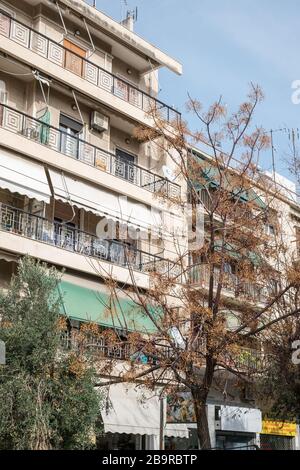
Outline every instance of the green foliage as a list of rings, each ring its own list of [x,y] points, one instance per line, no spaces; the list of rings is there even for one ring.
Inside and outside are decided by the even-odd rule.
[[[300,364],[293,364],[292,357],[293,351],[291,347],[292,341],[288,334],[288,327],[286,333],[276,336],[273,346],[273,354],[269,357],[268,366],[257,382],[256,386],[259,403],[266,416],[271,419],[277,419],[282,421],[287,420],[293,421],[300,418]]]
[[[73,353],[62,353],[59,348],[60,336],[59,321],[60,301],[56,293],[56,288],[59,277],[54,268],[49,269],[44,265],[26,257],[19,264],[18,274],[13,278],[8,292],[0,292],[0,337],[6,344],[6,366],[0,366],[0,449],[77,449],[92,447],[91,434],[100,411],[100,398],[93,386],[94,371],[89,367],[84,359]]]

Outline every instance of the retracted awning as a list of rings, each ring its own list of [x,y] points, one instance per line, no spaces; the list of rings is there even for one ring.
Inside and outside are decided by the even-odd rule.
[[[117,433],[148,435],[159,435],[160,431],[160,405],[158,396],[142,387],[137,387],[133,384],[114,384],[109,387],[109,400],[110,406],[108,410],[104,409],[101,412],[105,432]]]
[[[51,169],[49,170],[55,198],[92,212],[98,215],[106,217],[113,220],[118,220],[135,227],[146,230],[151,229],[157,231],[159,223],[161,220],[159,212],[141,203],[135,202],[103,188],[89,184],[60,172]]]
[[[24,157],[20,157],[9,151],[3,148],[0,148],[0,188],[8,190],[13,193],[18,193],[26,196],[31,199],[34,198],[49,204],[51,194],[43,165],[29,160]]]
[[[101,412],[105,432],[118,433],[148,435],[160,435],[160,410],[161,406],[158,394],[145,388],[132,383],[124,383],[122,384],[114,384],[109,387],[108,392],[109,405],[108,410],[104,409]],[[189,438],[189,433],[186,423],[174,424],[167,423],[164,427],[163,433],[166,437]]]
[[[186,423],[167,423],[164,429],[164,435],[168,437],[183,438],[189,438],[189,431]]]

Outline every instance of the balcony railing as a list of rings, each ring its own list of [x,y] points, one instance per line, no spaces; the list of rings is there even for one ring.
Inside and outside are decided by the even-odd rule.
[[[37,142],[65,155],[97,168],[151,192],[158,192],[172,198],[176,198],[180,197],[180,185],[170,182],[165,178],[153,173],[150,171],[132,163],[123,161],[113,154],[97,147],[77,137],[72,136],[57,128],[6,105],[0,103],[0,126],[8,130],[21,135],[33,141]]]
[[[222,283],[223,293],[227,292],[237,298],[240,297],[244,299],[264,303],[268,295],[265,288],[253,283],[241,281],[237,275],[225,272],[223,275]],[[191,284],[199,285],[204,288],[208,287],[210,279],[210,267],[206,264],[198,264],[190,267],[189,274],[189,280]],[[220,273],[219,269],[215,268],[214,273],[214,288],[216,288],[219,281]]]
[[[175,274],[177,269],[177,265],[171,261],[149,253],[131,247],[125,243],[110,240],[100,239],[93,235],[73,227],[69,225],[50,221],[42,217],[34,215],[19,209],[0,203],[0,230],[9,232],[34,240],[65,249],[72,252],[110,262],[117,265],[126,267],[130,266],[134,270],[145,272],[158,272],[170,276]]]
[[[180,119],[180,114],[177,110],[154,98],[150,95],[85,58],[68,49],[59,43],[51,39],[5,13],[1,11],[0,16],[0,34],[6,37],[54,63],[80,76],[87,81],[101,89],[106,91],[138,108],[147,112],[153,109],[157,110],[162,117],[171,123]]]
[[[253,349],[244,347],[240,347],[237,352],[233,355],[228,353],[224,355],[224,362],[227,366],[239,371],[247,373],[252,373],[262,371],[268,367],[269,359],[269,355],[264,354],[260,351]]]
[[[104,358],[124,360],[129,360],[146,364],[157,364],[159,359],[154,354],[150,355],[143,352],[143,347],[139,348],[131,343],[124,340],[112,345],[107,340],[104,336],[88,335],[82,339],[78,340],[76,333],[79,331],[72,329],[68,332],[66,331],[61,334],[61,339],[60,343],[62,348],[65,350],[77,350],[82,349],[84,352],[100,358],[104,357]],[[160,349],[159,357],[166,359],[170,359],[172,356],[172,350],[169,346],[157,345],[157,349]]]

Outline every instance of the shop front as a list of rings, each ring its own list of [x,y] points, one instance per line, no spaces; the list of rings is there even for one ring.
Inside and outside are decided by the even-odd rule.
[[[258,441],[257,437],[262,428],[262,420],[261,411],[255,408],[250,408],[235,406],[227,406],[224,405],[215,407],[215,448],[222,450],[253,450],[258,448]]]
[[[231,406],[207,404],[207,413],[212,449],[224,450],[228,449],[235,450],[253,450],[258,448],[258,436],[262,429],[262,418],[260,410],[254,408],[250,408],[238,406]],[[174,450],[187,449],[198,449],[198,444],[197,429],[193,403],[189,392],[180,392],[173,401],[169,401],[167,420],[171,423],[185,423],[188,429],[189,433],[188,439],[173,438],[166,438],[166,449]]]
[[[262,432],[260,435],[260,448],[264,450],[294,450],[296,444],[295,440],[297,433],[297,427],[296,423],[289,422],[285,422],[269,420],[263,420],[262,425]]]
[[[161,401],[157,392],[150,391],[143,386],[131,383],[120,383],[109,386],[107,391],[106,406],[101,411],[103,429],[103,433],[97,440],[97,448],[103,450],[158,450],[160,437],[161,425],[163,434],[167,438],[176,438],[183,439],[188,437],[188,432],[187,428],[184,424],[178,425],[166,424],[165,415],[165,400]]]

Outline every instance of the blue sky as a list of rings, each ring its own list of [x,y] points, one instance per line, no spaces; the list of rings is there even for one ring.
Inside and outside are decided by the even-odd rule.
[[[127,3],[129,10],[138,7],[138,20],[134,27],[137,33],[177,59],[183,64],[183,76],[179,77],[164,69],[160,74],[160,98],[170,104],[175,106],[185,114],[185,104],[187,100],[187,92],[201,101],[204,105],[209,105],[221,94],[230,111],[244,99],[250,81],[260,84],[265,92],[266,98],[256,114],[255,123],[268,129],[291,128],[299,128],[300,105],[293,104],[291,100],[292,90],[291,85],[294,80],[300,80],[300,61],[298,47],[300,40],[300,30],[299,26],[300,8],[299,0],[225,0],[126,0],[97,0],[97,8],[118,21],[121,19],[122,3]],[[276,151],[276,169],[287,176],[285,159],[290,145],[288,133],[278,132],[273,135]],[[271,168],[271,159],[269,151],[263,158],[262,165],[266,168]],[[197,125],[190,115],[186,115],[192,126]]]

